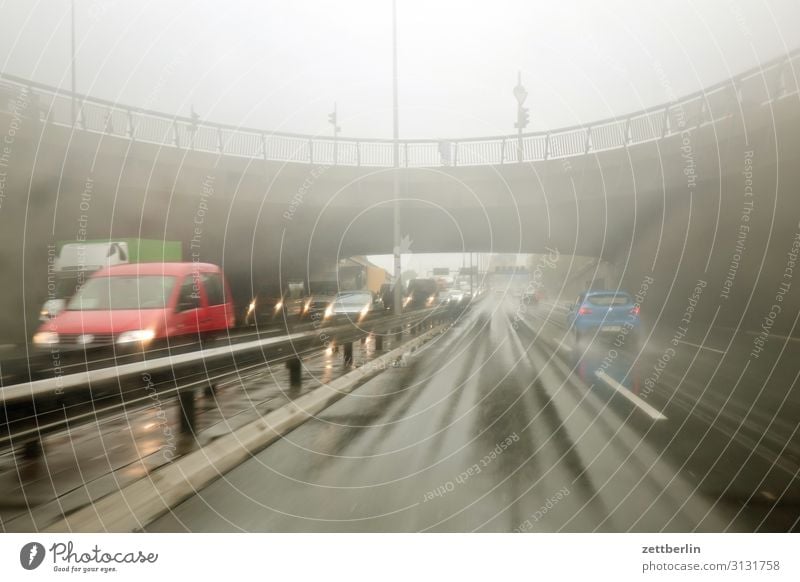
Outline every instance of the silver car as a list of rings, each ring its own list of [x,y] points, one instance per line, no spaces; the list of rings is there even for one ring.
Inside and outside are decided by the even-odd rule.
[[[346,291],[338,293],[334,299],[326,309],[324,317],[328,321],[347,318],[352,321],[361,322],[377,307],[373,294],[369,291]]]

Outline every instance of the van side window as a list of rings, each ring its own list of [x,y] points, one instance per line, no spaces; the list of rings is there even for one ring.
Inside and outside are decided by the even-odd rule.
[[[195,285],[195,281],[193,276],[189,275],[184,280],[181,286],[177,306],[177,312],[186,311],[192,309],[196,309],[200,307],[200,295]]]
[[[206,292],[207,300],[209,306],[224,304],[225,302],[225,298],[224,287],[221,275],[218,273],[211,273],[205,272],[201,274],[201,279]]]

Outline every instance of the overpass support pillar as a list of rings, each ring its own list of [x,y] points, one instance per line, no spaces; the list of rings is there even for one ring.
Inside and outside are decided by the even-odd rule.
[[[41,457],[43,453],[43,446],[42,441],[40,437],[29,441],[25,442],[23,449],[23,458],[30,460],[37,459]]]
[[[285,363],[289,371],[290,387],[295,388],[300,388],[302,383],[302,371],[301,360],[298,358],[292,358]]]
[[[379,332],[375,336],[375,347],[376,351],[382,351],[383,349],[383,334]]]
[[[348,366],[352,365],[353,361],[353,341],[344,344],[343,357],[344,365]]]
[[[181,411],[181,432],[184,434],[193,434],[196,426],[196,412],[195,395],[193,390],[187,390],[179,392],[179,399]]]

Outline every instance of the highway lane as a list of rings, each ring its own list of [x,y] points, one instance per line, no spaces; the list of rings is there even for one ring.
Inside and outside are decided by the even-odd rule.
[[[619,378],[617,390],[596,379],[597,367],[585,351],[558,341],[560,314],[548,315],[545,306],[522,314],[513,298],[490,297],[449,331],[408,361],[408,366],[385,372],[148,526],[147,531],[718,531],[786,530],[797,526],[797,474],[790,458],[764,451],[715,428],[714,419],[662,397],[646,398],[659,419],[619,392],[627,385],[632,391],[649,363],[631,353],[620,358],[607,378]],[[645,353],[658,354],[661,349],[655,342]]]
[[[321,350],[303,357],[302,387],[290,386],[289,372],[282,362],[250,367],[221,381],[213,392],[198,391],[196,399],[197,411],[196,438],[179,432],[181,411],[177,399],[169,395],[152,394],[143,403],[129,404],[116,413],[51,434],[44,439],[44,455],[28,459],[13,449],[0,449],[0,488],[4,493],[0,501],[0,531],[36,531],[91,501],[147,476],[164,465],[263,415],[284,405],[320,385],[349,372],[351,368],[343,364],[341,351]],[[374,337],[354,344],[354,365],[365,365],[382,352],[376,351]],[[390,350],[400,339],[386,338],[385,347]]]

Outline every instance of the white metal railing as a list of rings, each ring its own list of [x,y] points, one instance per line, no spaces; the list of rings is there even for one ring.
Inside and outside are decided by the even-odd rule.
[[[521,146],[517,135],[449,140],[400,140],[400,163],[402,167],[465,166],[529,162],[575,156],[619,148],[663,138],[738,115],[742,106],[761,105],[798,94],[800,50],[675,102],[618,118],[544,132],[523,134]],[[393,162],[391,140],[341,138],[337,139],[260,130],[208,122],[125,106],[114,102],[75,94],[78,106],[75,126],[81,130],[171,147],[280,162],[294,162],[348,166],[391,167]],[[0,72],[0,110],[17,111],[57,126],[72,127],[72,93]],[[21,99],[27,105],[20,109]]]

